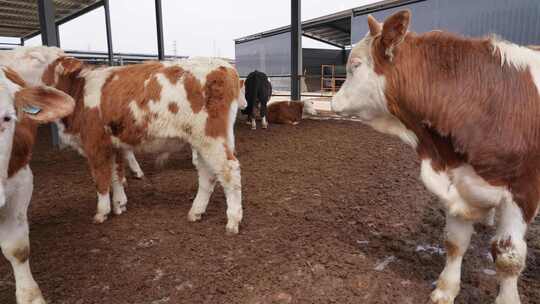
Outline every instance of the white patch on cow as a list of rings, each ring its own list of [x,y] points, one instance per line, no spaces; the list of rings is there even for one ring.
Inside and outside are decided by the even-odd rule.
[[[9,67],[17,72],[28,85],[39,85],[43,84],[42,77],[48,66],[58,58],[66,55],[61,49],[54,47],[35,46],[37,47],[20,47],[12,50],[0,52],[0,65]]]
[[[29,246],[29,233],[27,217],[27,211],[30,203],[33,190],[33,175],[28,165],[20,170],[7,181],[6,194],[8,199],[6,206],[0,209],[0,244],[3,254],[12,266],[16,284],[16,295],[17,303],[26,303],[45,304],[40,290],[32,275],[28,259],[23,261],[14,253],[18,252],[28,250]]]
[[[449,171],[435,171],[432,166],[430,159],[424,159],[421,164],[421,178],[427,189],[439,197],[444,204],[449,214],[455,216],[478,220],[482,219],[489,215],[490,209],[498,207],[502,201],[512,198],[510,192],[504,187],[498,187],[492,186],[480,177],[470,165],[463,165]]]
[[[494,56],[498,50],[500,54],[501,66],[507,64],[521,71],[529,70],[539,93],[540,93],[540,52],[534,50],[527,47],[514,44],[496,37],[490,39],[493,46]]]
[[[317,110],[315,109],[315,105],[313,100],[304,100],[303,103],[303,115],[310,115],[314,116],[318,114]]]
[[[125,160],[127,161],[129,169],[134,174],[136,178],[140,179],[144,177],[144,174],[132,150],[124,150],[123,155]]]
[[[95,216],[94,217],[94,222],[97,223],[102,223],[107,219],[108,215],[111,211],[111,204],[109,192],[108,192],[104,194],[97,193],[98,197],[97,212]]]
[[[65,126],[60,120],[55,122],[56,125],[58,129],[58,133],[62,144],[66,145],[77,151],[81,156],[85,157],[85,155],[80,137],[81,136],[71,134],[67,132]]]
[[[418,143],[418,139],[415,133],[406,128],[399,120],[392,115],[385,115],[387,116],[382,116],[375,119],[370,122],[369,125],[379,132],[399,137],[402,141],[413,148],[416,148]]]
[[[107,68],[105,69],[89,70],[81,72],[81,76],[84,77],[86,82],[84,92],[84,104],[86,108],[99,108],[101,101],[101,97],[102,89],[106,81],[110,75],[116,68]]]
[[[16,117],[14,103],[14,95],[20,88],[19,86],[11,82],[6,76],[3,70],[0,67],[0,208],[6,204],[6,189],[5,191],[8,175],[8,169],[12,151],[13,140],[15,129]],[[5,117],[9,119],[9,121],[5,121]]]

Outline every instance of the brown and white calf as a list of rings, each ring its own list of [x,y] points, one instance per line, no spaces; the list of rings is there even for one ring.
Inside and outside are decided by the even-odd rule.
[[[40,290],[31,273],[29,262],[30,250],[27,212],[33,189],[33,177],[29,164],[38,124],[50,122],[70,114],[74,108],[74,100],[66,94],[55,89],[41,86],[37,87],[29,87],[16,72],[6,67],[0,67],[0,246],[4,255],[12,265],[16,282],[16,298],[18,304],[40,304],[45,303]],[[34,113],[28,115],[24,110]]]
[[[0,51],[0,65],[8,67],[15,71],[28,85],[43,85],[42,76],[44,72],[50,64],[60,57],[67,56],[62,49],[56,47],[35,46],[31,47],[21,47],[10,50]],[[124,153],[125,160],[127,161],[128,166],[136,178],[142,178],[144,174],[132,151],[126,150]]]
[[[150,62],[131,66],[95,68],[86,66],[79,60],[68,57],[60,57],[50,65],[41,78],[45,84],[53,86],[71,95],[77,101],[74,113],[57,123],[63,141],[71,145],[87,157],[90,169],[97,187],[98,200],[97,213],[94,218],[96,222],[104,222],[111,210],[110,191],[112,186],[113,211],[118,215],[125,211],[127,200],[122,182],[124,177],[122,154],[124,150],[139,150],[145,152],[173,152],[188,142],[194,150],[194,162],[199,172],[199,189],[187,218],[191,221],[199,220],[206,209],[209,199],[217,180],[221,183],[226,194],[228,220],[226,228],[229,233],[237,233],[242,217],[240,166],[235,154],[233,129],[239,102],[246,103],[241,93],[241,84],[236,70],[228,63],[222,60],[209,58],[196,58],[170,62]]]
[[[370,31],[352,50],[347,66],[347,80],[332,102],[333,110],[344,115],[354,115],[380,132],[395,135],[414,148],[421,159],[421,178],[427,188],[441,199],[446,210],[446,233],[447,263],[430,298],[433,303],[452,303],[459,292],[462,260],[473,232],[473,224],[484,219],[494,208],[497,212],[497,230],[492,242],[492,251],[500,286],[499,292],[495,302],[499,304],[519,304],[518,277],[526,265],[527,247],[525,236],[527,226],[538,213],[540,199],[540,53],[496,38],[469,39],[443,32],[431,32],[419,35],[408,31],[410,16],[409,11],[401,11],[386,19],[382,25],[370,16],[368,22]]]
[[[279,101],[270,103],[267,110],[268,122],[276,124],[286,124],[297,125],[302,119],[306,115],[316,115],[317,113],[315,109],[313,101],[308,100],[304,101]]]

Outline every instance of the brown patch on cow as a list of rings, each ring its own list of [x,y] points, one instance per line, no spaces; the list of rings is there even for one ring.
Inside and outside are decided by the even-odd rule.
[[[448,240],[444,240],[446,241],[444,242],[447,253],[447,257],[452,260],[460,256],[460,254],[459,247],[455,244],[452,242]]]
[[[213,137],[227,137],[229,113],[231,104],[238,95],[240,91],[238,75],[235,70],[229,68],[221,67],[207,74],[204,90],[204,94],[206,99],[206,110],[208,114],[208,118],[206,124],[206,135]]]
[[[163,71],[163,73],[170,82],[174,85],[178,84],[177,83],[183,75],[184,74],[184,70],[181,67],[177,66],[172,66],[165,68]]]
[[[72,74],[79,72],[86,67],[84,63],[76,58],[70,57],[60,57],[48,65],[44,73],[41,78],[43,83],[49,86],[56,86],[56,79],[62,77],[67,77]],[[62,71],[58,74],[57,66],[62,66]]]
[[[199,113],[205,105],[205,99],[203,95],[203,90],[200,81],[192,74],[186,71],[184,78],[184,87],[186,91],[187,98],[191,106],[192,111],[195,113]]]
[[[170,104],[169,102],[168,109],[171,113],[176,114],[179,112],[179,108],[177,103],[171,102]]]
[[[304,105],[302,102],[292,102],[285,101],[281,102],[277,102],[273,103],[268,106],[267,114],[267,118],[269,123],[282,124],[296,124],[302,120],[303,109]]]
[[[130,145],[137,145],[141,143],[147,135],[146,131],[149,124],[155,117],[149,113],[148,103],[152,102],[160,102],[162,88],[157,79],[156,74],[160,73],[163,69],[163,65],[158,62],[149,62],[142,64],[128,66],[113,70],[103,86],[101,94],[101,102],[100,106],[104,122],[104,124],[110,126],[114,136],[118,137],[123,142]],[[141,111],[148,112],[143,118],[143,124],[137,124],[130,108],[131,102],[135,102]],[[122,81],[112,81],[116,78],[124,79]]]
[[[16,84],[21,87],[25,87],[26,86],[26,82],[21,78],[19,74],[12,69],[8,67],[3,67],[4,72],[7,78],[8,79],[12,82]]]
[[[489,39],[467,39],[443,32],[431,32],[421,35],[409,33],[393,51],[393,60],[389,61],[385,54],[385,48],[380,36],[375,37],[372,46],[376,72],[386,77],[386,89],[385,93],[390,111],[409,129],[415,133],[419,140],[417,150],[420,157],[433,159],[435,170],[443,170],[467,163],[473,167],[478,175],[494,186],[508,186],[516,202],[522,210],[525,221],[530,222],[537,213],[540,200],[540,172],[536,168],[540,167],[540,122],[537,118],[540,113],[540,97],[529,70],[519,70],[508,64],[501,65],[501,56],[498,50],[494,53],[493,45]]]
[[[37,129],[37,123],[27,118],[22,118],[24,119],[16,124],[15,132],[13,140],[13,145],[10,159],[8,167],[8,177],[12,176],[27,165],[30,162],[32,154],[32,150],[35,140]]]
[[[26,262],[27,261],[28,261],[30,254],[30,249],[28,245],[21,247],[14,250],[13,255],[17,260],[21,264]]]

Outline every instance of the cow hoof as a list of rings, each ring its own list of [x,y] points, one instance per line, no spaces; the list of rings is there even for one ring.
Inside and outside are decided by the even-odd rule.
[[[135,173],[134,178],[137,179],[142,180],[144,177],[144,173],[140,172],[139,173]]]
[[[17,296],[17,303],[20,304],[46,304],[46,302],[43,297],[39,288],[35,286],[35,288],[28,289],[24,289],[23,291],[17,293],[16,298]]]
[[[454,302],[454,297],[451,296],[444,291],[437,289],[435,289],[431,294],[430,300],[431,299],[431,304],[453,304]]]
[[[107,219],[107,215],[103,214],[96,214],[94,217],[94,223],[96,224],[100,224],[106,221]]]
[[[239,233],[239,227],[238,223],[228,223],[226,226],[226,235],[235,235]]]
[[[119,203],[115,203],[115,205],[118,204],[118,205],[113,207],[113,213],[116,215],[121,215],[125,210],[121,205],[120,207]]]
[[[263,129],[267,129],[268,127],[267,123],[265,126],[263,123],[262,127]]]
[[[197,214],[189,212],[187,217],[188,221],[192,222],[196,222],[201,220],[202,218],[202,214]]]

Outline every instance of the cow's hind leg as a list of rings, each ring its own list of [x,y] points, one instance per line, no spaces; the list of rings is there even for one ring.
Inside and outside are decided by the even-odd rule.
[[[207,145],[203,149],[199,149],[199,161],[204,160],[210,170],[214,173],[224,189],[227,203],[227,215],[228,219],[226,227],[227,234],[237,234],[239,231],[239,225],[243,217],[241,189],[241,181],[240,166],[239,162],[233,154],[232,150],[223,142],[217,140]]]
[[[431,297],[432,302],[438,304],[449,304],[453,303],[460,290],[461,272],[461,268],[463,257],[469,245],[472,233],[474,233],[473,222],[462,219],[451,215],[447,215],[445,232],[446,236],[445,245],[447,254],[446,261],[446,265],[437,282],[437,288],[432,292]]]
[[[20,185],[10,196],[8,205],[0,210],[2,216],[0,220],[0,244],[3,254],[12,266],[16,284],[16,298],[18,304],[46,304],[40,290],[32,275],[29,262],[30,253],[29,232],[27,217],[27,209],[31,199],[33,184],[31,171],[28,168],[21,172],[15,178],[21,178]]]
[[[198,171],[198,191],[195,198],[191,209],[188,214],[188,220],[194,222],[200,220],[205,212],[211,196],[214,190],[216,182],[216,177],[212,170],[208,166],[208,165],[204,159],[199,159],[195,150],[193,150],[192,153],[193,164],[194,164]]]
[[[269,101],[264,101],[266,102],[261,102],[260,107],[260,114],[262,122],[262,127],[263,129],[267,129],[268,128],[267,113],[267,102]]]
[[[527,225],[524,220],[521,209],[511,200],[506,200],[501,203],[499,211],[499,219],[497,223],[497,231],[492,243],[492,253],[495,263],[500,288],[495,304],[519,304],[520,300],[518,290],[518,279],[525,266],[527,251],[527,246],[524,238],[527,229]]]
[[[125,160],[127,160],[128,166],[130,170],[134,175],[136,179],[142,179],[144,176],[144,174],[133,152],[134,151],[127,150],[123,152]]]
[[[124,163],[124,159],[121,151],[117,151],[116,154],[113,165],[112,174],[112,196],[113,214],[119,215],[126,211],[127,211],[127,197],[125,193],[124,186],[125,176]]]

